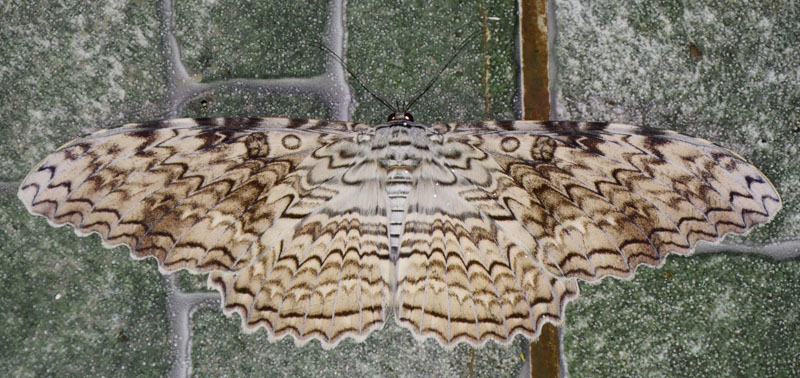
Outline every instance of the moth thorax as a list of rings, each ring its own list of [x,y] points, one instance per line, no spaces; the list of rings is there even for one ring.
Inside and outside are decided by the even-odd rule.
[[[392,172],[397,171],[411,172],[417,169],[421,162],[421,157],[410,155],[397,156],[396,154],[391,154],[377,160],[381,167],[386,170],[391,177]]]

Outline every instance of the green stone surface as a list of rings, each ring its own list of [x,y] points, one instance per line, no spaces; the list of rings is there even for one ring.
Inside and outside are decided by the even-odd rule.
[[[176,273],[176,284],[179,289],[184,292],[218,292],[215,290],[207,287],[207,282],[208,274],[192,274],[185,270],[182,270]]]
[[[568,311],[563,348],[571,377],[617,376],[684,377],[787,377],[800,375],[800,339],[797,334],[800,327],[797,305],[800,301],[800,261],[777,263],[767,259],[729,254],[717,254],[686,257],[670,256],[665,265],[658,269],[640,268],[632,281],[607,279],[596,285],[581,284],[581,298],[567,306]]]
[[[180,117],[278,117],[330,119],[330,105],[323,100],[310,95],[306,95],[299,93],[284,95],[274,95],[265,90],[232,88],[218,88],[188,102],[180,113]]]
[[[124,123],[160,118],[165,114],[162,105],[165,94],[164,67],[160,52],[161,41],[155,3],[143,1],[111,1],[94,3],[74,0],[46,1],[35,4],[25,1],[0,1],[0,121],[0,181],[18,181],[23,179],[29,169],[47,154],[67,141],[100,128],[115,126]]]
[[[53,230],[44,218],[31,216],[14,194],[2,192],[0,198],[0,258],[4,262],[0,278],[0,371],[9,376],[162,376],[169,371],[173,359],[163,285],[154,260],[138,263],[129,258],[128,248],[102,249],[99,237],[77,238],[69,226]]]
[[[253,334],[240,333],[240,319],[238,314],[226,319],[218,307],[199,309],[193,314],[192,375],[200,377],[236,376],[293,377],[342,376],[365,377],[458,377],[481,376],[491,377],[516,376],[522,364],[521,353],[528,345],[526,340],[519,338],[507,348],[500,348],[490,342],[483,348],[475,349],[463,344],[450,351],[445,350],[435,341],[420,342],[411,337],[411,332],[391,322],[384,329],[375,331],[363,343],[356,343],[349,339],[342,342],[334,349],[324,351],[316,340],[303,347],[296,347],[289,336],[275,343],[269,343],[263,329]],[[515,358],[508,357],[510,352]]]
[[[676,130],[717,142],[745,156],[771,179],[783,198],[783,209],[770,224],[757,228],[746,240],[754,243],[800,237],[800,81],[800,49],[796,46],[800,36],[800,9],[795,2],[777,1],[754,2],[743,0],[678,2],[670,1],[605,0],[590,2],[557,0],[558,37],[554,51],[557,57],[558,110],[562,118],[611,121]]]
[[[800,172],[797,149],[800,144],[800,53],[798,49],[800,14],[796,2],[700,1],[691,2],[606,0],[591,2],[556,0],[558,35],[554,51],[557,57],[558,111],[562,118],[615,121],[676,130],[718,142],[744,155],[772,179],[783,199],[783,209],[769,225],[759,227],[746,237],[727,237],[727,242],[760,243],[797,238],[800,233],[798,218]],[[799,262],[776,263],[752,256],[718,255],[683,257],[671,256],[662,269],[641,268],[632,282],[607,279],[596,285],[581,283],[581,298],[568,306],[563,348],[571,376],[796,376],[800,371],[800,320],[797,315],[800,268]]]
[[[17,184],[34,164],[66,141],[98,129],[128,122],[158,118],[162,115],[165,86],[156,8],[153,3],[118,1],[89,3],[81,1],[48,1],[35,4],[23,1],[0,2],[0,184],[0,257],[5,261],[0,271],[0,371],[9,376],[162,376],[170,370],[173,359],[163,284],[153,262],[134,262],[125,249],[103,250],[97,237],[78,238],[68,228],[52,229],[44,219],[29,215],[15,195]]]
[[[175,35],[181,48],[183,62],[189,72],[196,80],[205,82],[237,78],[307,77],[322,74],[324,52],[319,48],[327,19],[327,3],[322,1],[240,1],[228,0],[204,2],[175,0]]]
[[[347,49],[347,62],[350,69],[359,75],[362,82],[392,105],[411,100],[412,95],[424,87],[456,52],[459,45],[468,37],[473,37],[434,86],[411,109],[416,121],[425,123],[501,119],[517,119],[513,104],[517,101],[519,71],[515,46],[518,18],[514,3],[498,1],[482,1],[482,9],[488,17],[500,19],[486,21],[490,37],[487,43],[483,44],[481,9],[478,2],[444,1],[427,2],[416,1],[406,6],[389,6],[384,2],[348,2],[347,17],[348,44]],[[391,111],[375,100],[355,82],[350,80],[357,106],[353,120],[373,124],[383,123]],[[484,76],[488,72],[489,108],[485,110]],[[488,69],[484,71],[484,56],[488,56]]]

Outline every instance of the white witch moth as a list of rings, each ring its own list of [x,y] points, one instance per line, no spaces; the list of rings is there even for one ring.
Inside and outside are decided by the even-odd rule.
[[[270,340],[290,335],[300,344],[315,339],[330,348],[346,337],[362,340],[392,316],[419,337],[433,337],[449,348],[462,341],[478,344],[491,340],[507,344],[517,333],[534,338],[544,322],[560,323],[566,302],[578,295],[577,279],[595,281],[607,276],[630,277],[639,264],[660,265],[669,253],[690,254],[698,240],[717,241],[729,232],[742,233],[770,220],[782,206],[777,192],[765,176],[738,154],[709,142],[672,132],[609,123],[509,121],[423,125],[415,122],[409,114],[396,113],[383,125],[276,118],[173,119],[103,130],[69,142],[35,166],[17,193],[30,212],[46,217],[55,226],[71,224],[79,236],[97,232],[108,246],[128,245],[136,258],[154,257],[164,273],[179,270],[209,274],[208,285],[220,291],[225,313],[239,312],[245,329],[267,328]]]

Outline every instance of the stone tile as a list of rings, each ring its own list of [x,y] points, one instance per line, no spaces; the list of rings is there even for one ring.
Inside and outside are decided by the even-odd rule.
[[[48,1],[40,3],[5,2],[1,5],[0,42],[0,140],[0,181],[4,182],[0,196],[0,255],[6,263],[0,270],[0,315],[4,330],[0,336],[0,370],[16,376],[59,376],[165,375],[172,363],[163,285],[153,262],[133,262],[125,249],[103,250],[97,237],[78,238],[68,228],[52,229],[43,218],[30,216],[16,197],[15,185],[35,163],[66,141],[97,129],[127,122],[157,118],[161,115],[165,85],[155,4],[138,1],[119,1],[90,4],[78,1]]]
[[[189,72],[196,80],[204,82],[230,78],[246,78],[305,77],[323,74],[323,53],[318,46],[322,41],[323,30],[327,21],[327,1],[301,2],[257,2],[227,1],[201,2],[180,0],[175,2],[175,34],[182,51],[183,61]]]
[[[3,20],[0,24],[0,63],[0,113],[3,119],[0,126],[0,181],[20,181],[30,168],[47,154],[68,140],[98,129],[128,122],[158,118],[163,115],[162,102],[165,85],[160,53],[161,44],[155,2],[117,1],[97,3],[69,0],[65,1],[46,1],[36,5],[19,2],[5,2],[0,5]]]
[[[280,117],[330,119],[331,106],[322,99],[319,99],[312,95],[295,90],[294,93],[283,95],[272,94],[268,90],[261,88],[249,88],[232,87],[228,88],[219,88],[205,94],[187,103],[181,113],[182,117],[213,117],[220,116],[243,117]]]
[[[414,339],[409,331],[391,323],[381,330],[374,332],[365,342],[355,343],[351,340],[344,341],[335,348],[325,351],[316,340],[300,348],[296,347],[289,337],[275,343],[269,343],[263,330],[250,335],[239,332],[240,320],[238,315],[226,318],[218,307],[200,309],[193,314],[192,375],[199,377],[234,376],[297,377],[326,376],[366,376],[417,377],[516,376],[522,362],[520,355],[528,343],[520,337],[507,348],[497,348],[489,343],[486,347],[475,349],[463,344],[451,351],[443,350],[433,339],[422,343]],[[506,350],[513,352],[517,358],[511,359],[506,356]]]
[[[800,18],[799,9],[785,2],[708,1],[692,2],[607,0],[592,2],[557,0],[558,37],[554,51],[558,57],[558,109],[562,118],[615,121],[676,130],[713,140],[743,154],[770,177],[783,197],[784,207],[775,220],[744,237],[727,237],[729,243],[759,243],[794,238],[800,235],[797,157],[800,85],[797,80],[800,54],[794,46],[799,36],[796,26]],[[792,335],[799,324],[791,306],[798,300],[795,288],[800,280],[798,262],[777,264],[757,257],[727,255],[672,257],[660,270],[641,269],[633,281],[605,280],[597,286],[581,284],[582,298],[568,306],[564,348],[572,376],[616,375],[685,376],[769,376],[798,374],[797,356],[800,346]]]
[[[412,7],[404,7],[383,2],[347,2],[347,62],[350,69],[358,74],[363,82],[391,104],[407,100],[427,83],[453,55],[461,42],[470,35],[481,30],[481,16],[476,2],[418,2]],[[488,22],[491,37],[485,50],[482,45],[482,36],[478,35],[453,62],[450,69],[444,72],[437,83],[412,109],[416,121],[425,123],[493,119],[516,119],[515,104],[519,90],[516,52],[517,14],[514,4],[500,1],[483,1],[483,8],[489,16],[500,20]],[[369,96],[355,81],[350,80],[357,106],[354,116],[354,120],[375,124],[385,122],[390,111]],[[489,108],[484,116],[484,55],[488,55]]]
[[[153,261],[137,262],[131,259],[126,248],[103,250],[98,237],[78,238],[69,227],[55,229],[49,226],[44,218],[31,216],[13,193],[1,192],[0,197],[0,258],[4,262],[0,271],[0,315],[3,330],[0,334],[0,371],[15,376],[162,376],[168,373],[173,358],[162,279]]]
[[[217,291],[206,287],[208,274],[192,274],[185,270],[182,270],[176,273],[176,284],[179,289],[185,292],[215,292]]]
[[[664,1],[605,0],[588,3],[576,0],[558,0],[557,4],[558,36],[555,51],[558,57],[558,108],[562,118],[615,121],[676,130],[715,141],[745,156],[772,179],[783,199],[784,207],[773,222],[757,229],[745,240],[752,242],[765,242],[800,236],[800,171],[797,167],[800,142],[800,79],[800,51],[795,46],[800,34],[796,26],[800,20],[800,10],[789,3],[777,1],[756,3],[739,0],[682,2]]]
[[[797,337],[800,322],[795,305],[800,302],[800,261],[777,263],[765,259],[727,254],[685,257],[671,256],[663,267],[657,269],[641,268],[632,281],[607,279],[596,285],[581,285],[581,299],[569,304],[563,345],[570,375],[574,377],[595,376],[688,376],[743,376],[754,377],[796,376],[800,370],[800,341]]]

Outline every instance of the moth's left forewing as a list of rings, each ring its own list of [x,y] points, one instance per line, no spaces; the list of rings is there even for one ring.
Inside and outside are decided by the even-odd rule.
[[[659,265],[668,253],[690,253],[698,240],[716,241],[729,232],[743,233],[771,219],[780,208],[779,196],[767,178],[737,154],[706,141],[671,132],[607,123],[515,121],[448,125],[450,140],[467,144],[487,154],[496,168],[497,188],[490,191],[497,203],[504,205],[538,242],[536,256],[552,274],[595,280],[606,275],[628,277],[639,263]]]

